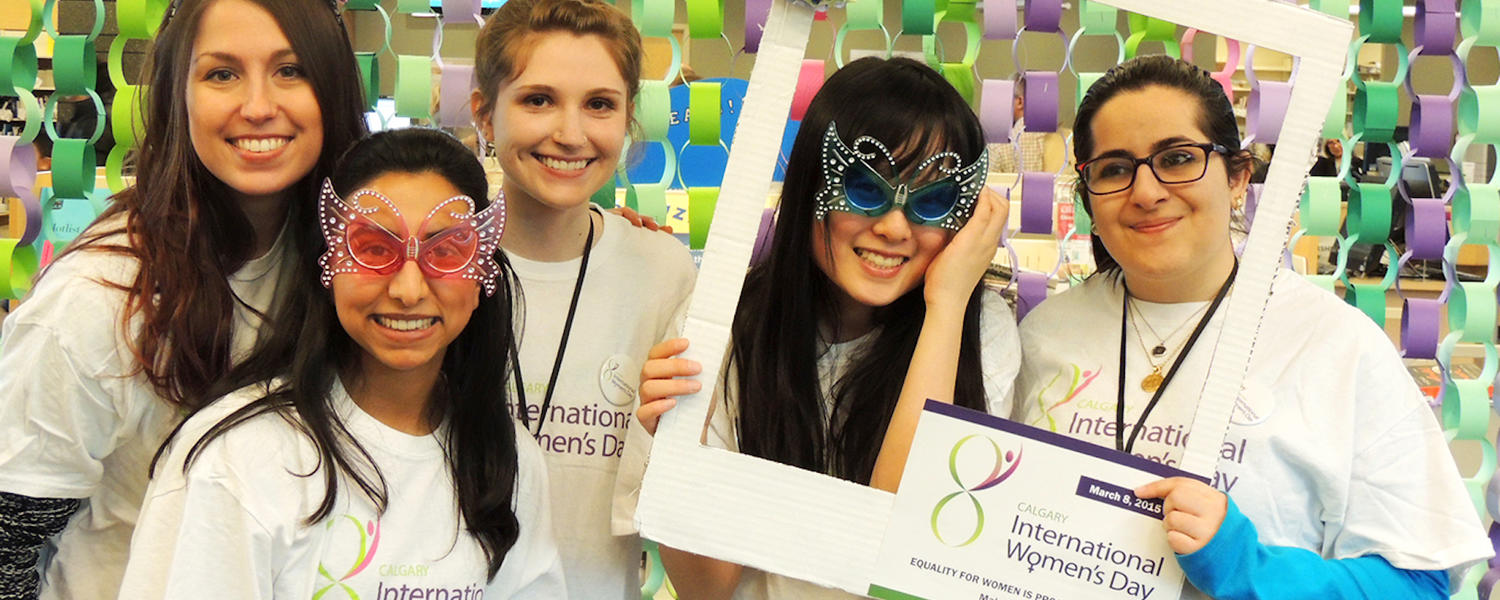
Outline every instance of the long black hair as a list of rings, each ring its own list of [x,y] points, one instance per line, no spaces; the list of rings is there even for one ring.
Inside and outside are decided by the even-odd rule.
[[[481,298],[466,327],[447,348],[440,368],[446,392],[429,406],[431,422],[443,422],[446,457],[453,478],[460,514],[485,551],[492,578],[520,533],[512,506],[518,469],[515,431],[506,408],[514,283],[508,262],[497,252],[501,273],[494,296]],[[288,361],[287,354],[257,350],[226,378],[224,393],[246,385],[280,378],[284,383],[264,397],[232,413],[213,426],[189,449],[184,470],[207,444],[230,429],[258,415],[274,412],[308,437],[320,456],[318,468],[302,476],[322,475],[327,491],[319,507],[305,520],[310,526],[329,516],[335,505],[340,472],[345,475],[383,512],[389,498],[386,483],[366,450],[356,441],[334,413],[328,398],[337,375],[356,366],[361,350],[340,325],[329,291],[316,283],[308,296],[288,300],[303,303],[303,321],[282,324],[300,340]],[[486,175],[474,155],[452,136],[432,129],[406,129],[375,134],[356,144],[341,158],[332,178],[335,190],[344,197],[386,173],[436,173],[475,200],[478,210],[488,205]],[[315,264],[320,253],[309,253],[301,259]]]
[[[1196,100],[1198,105],[1198,126],[1212,141],[1232,150],[1225,158],[1230,177],[1252,167],[1254,159],[1248,151],[1240,150],[1240,136],[1233,108],[1222,87],[1208,72],[1190,63],[1164,55],[1151,55],[1137,58],[1115,66],[1090,87],[1077,109],[1073,132],[1075,164],[1081,164],[1091,158],[1094,151],[1092,120],[1103,105],[1120,93],[1142,89],[1152,85],[1169,87],[1182,91]],[[1100,236],[1094,235],[1091,244],[1097,273],[1118,273],[1120,266],[1104,245]],[[1089,217],[1093,216],[1091,198],[1081,176],[1076,185],[1076,192],[1084,199],[1083,206]]]
[[[826,404],[816,367],[819,355],[818,325],[837,327],[834,283],[817,267],[812,252],[831,252],[831,248],[813,248],[813,227],[829,228],[829,223],[815,219],[813,198],[822,183],[821,140],[830,122],[836,122],[840,137],[847,141],[866,134],[882,141],[898,155],[889,172],[905,173],[939,147],[957,152],[967,165],[985,150],[979,120],[955,89],[932,69],[913,60],[866,58],[849,63],[829,78],[810,104],[790,154],[769,259],[749,271],[732,330],[732,347],[724,387],[737,400],[739,417],[738,442],[743,453],[868,484],[926,314],[921,285],[874,313],[879,331],[830,390]],[[954,403],[979,410],[986,409],[979,341],[980,285],[976,287],[966,306]]]

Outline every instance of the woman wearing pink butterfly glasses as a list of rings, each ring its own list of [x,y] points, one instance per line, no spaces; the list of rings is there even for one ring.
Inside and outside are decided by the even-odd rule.
[[[274,300],[300,297],[318,283],[309,256],[319,242],[312,200],[338,154],[364,134],[359,72],[334,3],[302,0],[174,0],[153,46],[143,83],[144,128],[135,161],[135,182],[46,270],[22,305],[5,319],[0,350],[0,589],[26,598],[115,599],[153,452],[180,418],[222,393],[215,384],[258,343],[284,356],[300,341],[296,327],[275,327],[276,323],[299,323],[302,304]],[[37,548],[60,530],[44,587],[38,593]]]
[[[622,599],[640,596],[641,545],[626,514],[611,522],[612,495],[618,468],[630,428],[641,361],[653,344],[672,336],[685,306],[696,273],[685,247],[669,235],[638,228],[617,215],[592,209],[589,196],[612,183],[632,120],[641,71],[641,41],[632,22],[603,0],[510,0],[491,16],[476,40],[476,83],[470,104],[481,135],[492,142],[503,171],[510,223],[502,246],[522,285],[527,308],[517,350],[513,413],[541,444],[552,481],[557,535],[572,597]]]
[[[307,306],[303,340],[289,356],[253,356],[240,375],[257,380],[199,411],[181,427],[148,490],[120,597],[151,598],[201,597],[209,590],[256,598],[354,597],[563,598],[566,593],[550,521],[546,471],[538,447],[506,413],[513,280],[496,248],[507,223],[504,198],[487,203],[484,170],[460,142],[434,129],[407,129],[376,134],[351,148],[320,195],[319,210],[326,248],[318,262],[327,291]]]

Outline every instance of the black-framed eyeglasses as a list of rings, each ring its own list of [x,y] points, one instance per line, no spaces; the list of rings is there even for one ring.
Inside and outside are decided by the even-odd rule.
[[[1112,194],[1128,189],[1133,185],[1139,165],[1146,164],[1158,181],[1164,184],[1176,184],[1189,183],[1201,179],[1206,173],[1210,152],[1228,156],[1231,150],[1217,143],[1180,144],[1161,149],[1144,158],[1137,158],[1129,156],[1105,156],[1086,161],[1077,166],[1077,170],[1088,191],[1096,195]]]

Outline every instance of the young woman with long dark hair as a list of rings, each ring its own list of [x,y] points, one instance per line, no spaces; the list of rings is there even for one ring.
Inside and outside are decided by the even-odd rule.
[[[707,443],[888,490],[896,489],[922,402],[929,398],[987,412],[1008,412],[1012,382],[1019,363],[1014,315],[1003,299],[979,281],[997,248],[1008,210],[986,183],[985,147],[977,117],[950,85],[930,67],[905,59],[872,59],[854,61],[831,76],[811,102],[791,151],[769,258],[749,271],[733,325],[731,347],[723,380],[717,384]],[[663,561],[678,589],[697,597],[786,598],[844,597],[848,594],[761,572],[741,573],[741,567],[662,548]],[[674,357],[687,348],[687,340],[677,339],[655,346],[643,370],[639,415],[645,428],[653,432],[660,414],[674,405],[673,397],[701,389],[698,364]]]
[[[203,409],[183,425],[148,491],[120,596],[132,598],[195,597],[212,588],[260,598],[306,598],[335,587],[351,597],[386,598],[385,590],[415,590],[431,597],[557,598],[566,595],[549,519],[545,468],[535,443],[506,413],[514,284],[497,246],[508,220],[503,199],[486,202],[487,181],[482,167],[457,139],[436,130],[410,129],[377,134],[351,148],[320,195],[320,214],[327,246],[319,262],[328,292],[305,312],[299,345],[280,361],[251,359],[232,379],[256,381]]]
[[[28,598],[37,593],[36,551],[47,537],[61,530],[42,598],[114,599],[153,453],[181,416],[214,397],[214,384],[257,343],[277,346],[285,356],[297,339],[291,335],[263,335],[261,323],[297,322],[301,303],[280,301],[318,284],[314,268],[302,264],[320,243],[312,199],[339,153],[364,133],[358,70],[335,3],[298,0],[182,0],[173,3],[150,52],[144,98],[145,128],[136,158],[136,181],[46,270],[21,306],[5,319],[0,350],[0,588]]]

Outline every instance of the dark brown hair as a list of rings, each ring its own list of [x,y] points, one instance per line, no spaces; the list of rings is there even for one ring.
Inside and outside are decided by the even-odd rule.
[[[501,271],[494,296],[481,296],[464,330],[443,350],[440,382],[426,417],[438,425],[459,511],[468,533],[475,537],[487,557],[489,577],[494,577],[519,536],[520,526],[513,509],[518,473],[517,436],[509,414],[509,353],[514,333],[512,318],[519,286],[502,252],[496,254]],[[341,486],[363,494],[383,513],[389,504],[390,491],[381,471],[363,445],[347,430],[329,397],[339,373],[358,378],[361,349],[340,324],[331,291],[319,286],[308,290],[306,311],[277,331],[293,334],[299,342],[289,349],[262,347],[237,367],[224,384],[229,389],[276,379],[282,385],[220,420],[192,445],[183,472],[212,440],[260,414],[275,413],[308,439],[319,455],[318,467],[300,476],[320,476],[326,490],[320,503],[303,522],[310,526],[323,521],[334,511]],[[336,191],[345,198],[383,175],[393,173],[433,173],[445,179],[482,209],[489,205],[485,172],[471,151],[446,133],[422,127],[380,132],[356,143],[341,159],[331,180]],[[316,264],[311,254],[302,262]]]
[[[189,110],[184,91],[202,15],[215,0],[183,0],[158,34],[145,68],[144,131],[136,156],[136,184],[114,196],[113,203],[66,252],[89,248],[132,256],[139,262],[139,270],[128,285],[111,284],[127,293],[121,325],[126,331],[137,316],[142,326],[129,343],[140,368],[160,396],[167,402],[194,410],[214,396],[213,385],[230,370],[233,309],[240,301],[229,287],[227,277],[253,258],[254,230],[226,184],[211,174],[196,154],[188,132]],[[324,131],[322,154],[312,170],[289,189],[286,269],[294,272],[288,289],[278,289],[278,297],[297,296],[301,288],[317,284],[316,265],[303,257],[315,256],[322,243],[316,220],[316,186],[330,171],[340,152],[366,133],[362,114],[360,77],[349,42],[334,13],[317,4],[312,11],[304,0],[248,0],[272,14],[296,54],[317,98]],[[265,325],[274,330],[286,310],[272,310]],[[110,238],[125,233],[126,243]],[[278,302],[285,309],[298,303]]]
[[[538,40],[535,34],[558,31],[582,35],[592,34],[601,37],[610,52],[627,86],[627,99],[632,109],[640,84],[642,58],[641,39],[632,22],[615,7],[600,0],[510,0],[488,18],[476,40],[475,63],[475,81],[483,101],[476,116],[488,119],[494,108],[496,93],[500,86],[524,70],[526,60]]]
[[[1133,59],[1112,68],[1089,88],[1076,113],[1073,132],[1075,163],[1081,164],[1092,158],[1094,147],[1092,121],[1102,106],[1119,94],[1156,85],[1180,90],[1195,99],[1198,111],[1198,126],[1212,141],[1232,150],[1225,158],[1228,173],[1232,176],[1252,167],[1253,159],[1248,151],[1241,150],[1239,132],[1233,108],[1222,87],[1208,72],[1190,63],[1164,55],[1151,55]],[[1093,235],[1091,244],[1097,273],[1117,272],[1121,267],[1108,251],[1099,236]],[[1083,200],[1083,209],[1092,217],[1091,197],[1081,176],[1076,185],[1076,191]]]

